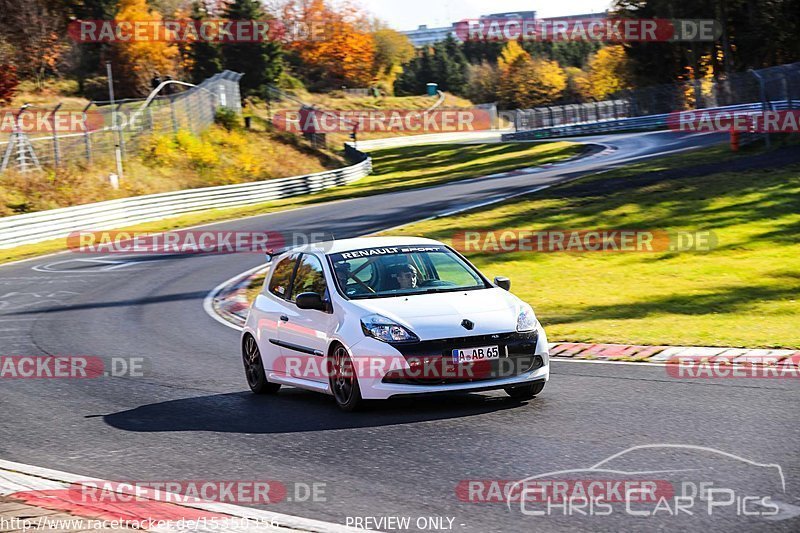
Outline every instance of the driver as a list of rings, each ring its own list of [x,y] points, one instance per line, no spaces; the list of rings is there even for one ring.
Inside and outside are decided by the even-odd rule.
[[[334,268],[336,276],[342,289],[344,289],[348,283],[350,275],[351,269],[349,263],[342,262],[336,264]]]
[[[395,276],[400,288],[403,289],[413,288],[417,287],[418,277],[418,271],[413,265],[406,263],[395,268]]]

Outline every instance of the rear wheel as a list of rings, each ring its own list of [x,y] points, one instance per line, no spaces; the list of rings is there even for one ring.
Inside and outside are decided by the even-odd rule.
[[[541,393],[545,386],[545,381],[539,381],[528,384],[514,387],[508,387],[503,390],[512,398],[521,400],[530,399]]]
[[[343,345],[337,344],[329,357],[329,367],[331,370],[329,380],[332,393],[336,402],[340,409],[349,412],[356,411],[363,403],[357,378],[353,363],[347,351]]]
[[[242,353],[246,377],[249,386],[252,392],[256,394],[275,394],[282,385],[271,383],[266,379],[263,363],[258,346],[255,340],[251,335],[247,335],[243,343]]]

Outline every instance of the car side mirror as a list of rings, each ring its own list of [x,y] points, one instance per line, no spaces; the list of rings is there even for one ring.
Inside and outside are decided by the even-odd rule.
[[[295,300],[297,307],[301,309],[310,309],[322,311],[327,311],[327,303],[323,300],[319,294],[312,292],[306,292],[298,295]]]
[[[511,283],[510,279],[508,277],[500,276],[496,276],[494,279],[494,284],[499,287],[507,291],[510,291]]]

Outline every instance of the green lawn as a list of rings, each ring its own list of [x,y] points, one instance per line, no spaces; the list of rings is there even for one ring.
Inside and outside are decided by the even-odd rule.
[[[710,156],[732,157],[720,148],[656,160],[556,187],[497,207],[487,208],[454,217],[430,221],[391,231],[395,234],[422,235],[448,242],[456,231],[495,229],[558,230],[618,228],[679,231],[713,230],[719,242],[716,248],[708,252],[560,253],[517,252],[500,254],[466,253],[487,275],[506,275],[512,279],[512,290],[534,306],[552,341],[559,341],[800,348],[800,165],[769,171],[728,172],[642,184],[593,192],[591,187],[608,180],[623,180],[664,168],[708,162]]]
[[[583,147],[577,144],[565,142],[547,143],[518,143],[502,144],[492,143],[464,145],[450,144],[385,149],[372,153],[374,174],[347,186],[322,191],[316,194],[294,197],[245,207],[210,210],[140,225],[124,229],[156,232],[261,214],[327,201],[370,195],[438,184],[562,160],[580,153]],[[59,239],[35,244],[0,250],[0,263],[21,259],[65,249],[65,240]]]

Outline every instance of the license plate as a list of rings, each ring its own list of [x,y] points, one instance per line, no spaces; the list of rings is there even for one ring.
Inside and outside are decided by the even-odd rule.
[[[461,349],[456,349],[452,350],[452,355],[454,363],[458,364],[497,359],[500,359],[500,353],[499,346],[489,346]]]

